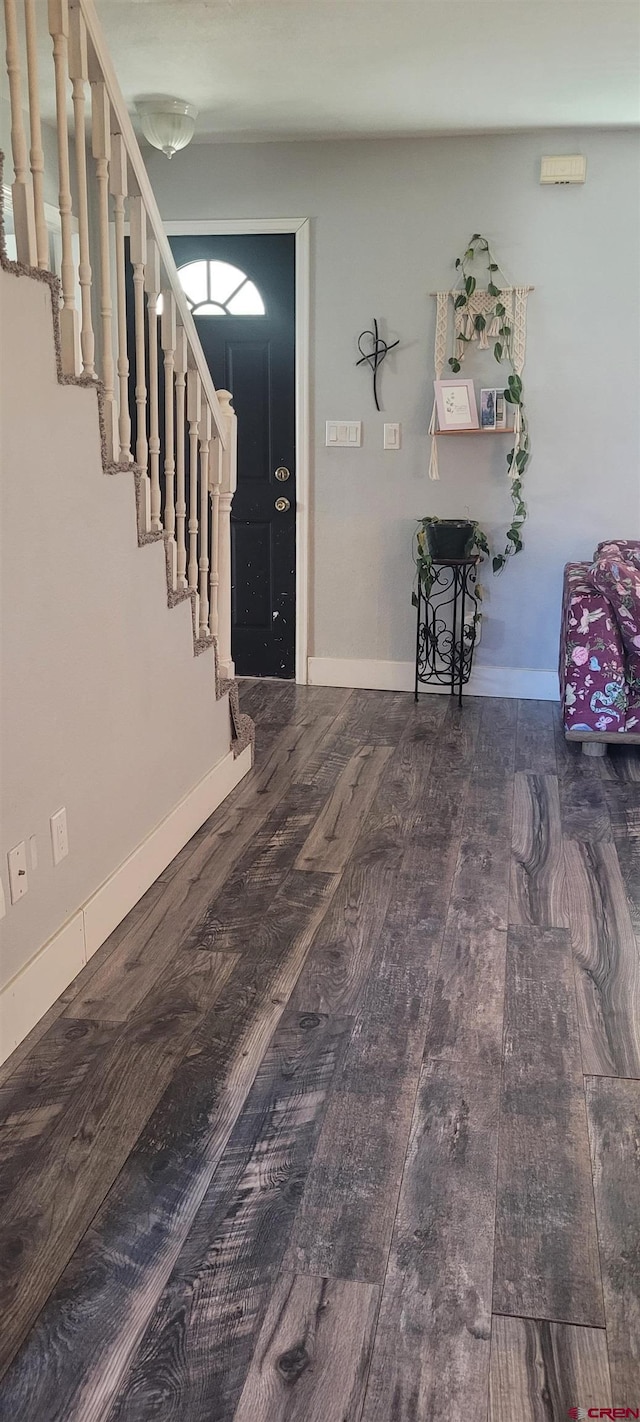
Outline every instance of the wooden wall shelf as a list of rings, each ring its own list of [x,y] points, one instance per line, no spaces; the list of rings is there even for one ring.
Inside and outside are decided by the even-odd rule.
[[[458,430],[454,429],[448,430],[436,430],[434,433],[436,437],[447,436],[458,436],[462,435],[469,436],[475,436],[480,435],[484,436],[491,435],[514,435],[514,428],[509,428],[483,429],[482,428],[467,430]]]

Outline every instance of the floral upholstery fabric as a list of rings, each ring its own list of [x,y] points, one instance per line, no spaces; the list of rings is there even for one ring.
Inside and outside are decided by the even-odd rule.
[[[591,564],[567,564],[565,572],[560,671],[561,692],[565,730],[625,732],[628,696],[623,645],[611,605],[607,597],[595,589],[589,578]]]
[[[626,655],[626,669],[629,691],[635,693],[640,690],[640,555],[637,562],[627,561],[607,553],[596,560],[590,572],[590,579],[596,589],[607,597],[615,614]]]
[[[619,540],[599,544],[592,564],[567,564],[565,574],[560,659],[560,678],[565,730],[603,732],[611,734],[640,730],[640,641],[634,640],[640,637],[640,542]]]
[[[630,562],[638,569],[640,569],[640,540],[633,541],[620,540],[612,541],[611,540],[598,545],[594,555],[594,563],[606,557],[613,557],[625,562]]]

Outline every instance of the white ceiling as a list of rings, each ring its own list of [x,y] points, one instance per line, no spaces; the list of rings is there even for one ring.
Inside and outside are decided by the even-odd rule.
[[[119,79],[130,108],[137,97],[161,92],[194,102],[200,110],[195,141],[410,135],[586,126],[628,126],[640,123],[640,0],[203,0],[96,0]]]

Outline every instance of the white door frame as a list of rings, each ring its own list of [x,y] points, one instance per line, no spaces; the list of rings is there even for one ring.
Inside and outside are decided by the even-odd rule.
[[[309,511],[310,489],[310,375],[309,371],[310,339],[310,218],[255,219],[195,219],[163,222],[167,235],[259,235],[277,233],[295,233],[295,403],[296,459],[296,595],[295,682],[306,684],[308,680],[309,599]]]

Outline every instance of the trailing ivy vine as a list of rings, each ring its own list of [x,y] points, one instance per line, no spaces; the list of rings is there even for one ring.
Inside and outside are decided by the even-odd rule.
[[[493,573],[501,572],[511,556],[523,549],[522,528],[527,516],[523,493],[522,481],[530,456],[529,432],[522,381],[513,364],[512,342],[513,332],[507,320],[506,307],[501,299],[502,290],[494,279],[500,268],[495,261],[488,241],[482,234],[474,233],[463,256],[456,258],[455,266],[463,280],[463,288],[455,299],[454,308],[459,311],[468,308],[470,300],[477,288],[477,280],[469,268],[478,259],[486,258],[488,276],[487,291],[495,300],[494,308],[486,317],[479,312],[473,319],[474,330],[480,335],[497,318],[499,323],[498,334],[494,344],[494,356],[499,365],[507,361],[513,367],[503,394],[508,405],[519,409],[520,439],[507,455],[507,462],[513,511],[511,523],[507,531],[504,552],[492,556]],[[462,367],[457,353],[447,360],[452,372],[458,374]],[[468,345],[474,338],[460,332],[456,338]]]

